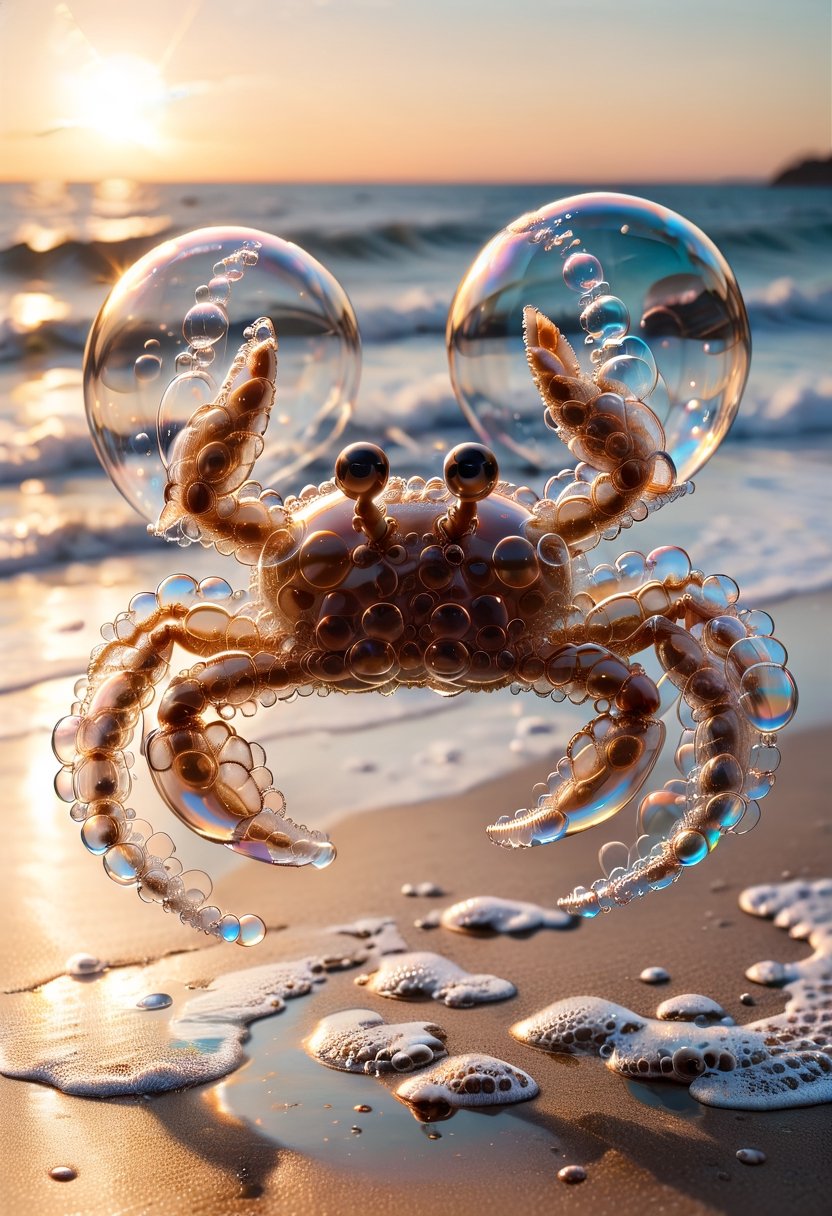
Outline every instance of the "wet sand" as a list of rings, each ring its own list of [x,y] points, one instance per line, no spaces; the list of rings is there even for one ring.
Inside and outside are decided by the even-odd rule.
[[[818,1107],[760,1114],[705,1108],[692,1101],[682,1086],[627,1082],[592,1059],[578,1061],[542,1055],[511,1040],[507,1026],[559,997],[581,993],[602,995],[647,1015],[672,994],[695,991],[714,996],[739,1023],[781,1010],[782,993],[750,984],[742,973],[760,958],[804,958],[808,948],[736,906],[743,886],[779,879],[783,871],[820,877],[832,868],[832,839],[823,766],[828,731],[788,732],[779,779],[758,826],[745,840],[725,840],[706,864],[631,908],[566,931],[544,930],[526,938],[474,937],[412,926],[427,910],[479,893],[549,902],[573,883],[596,877],[597,833],[522,854],[496,851],[481,829],[498,808],[513,809],[542,772],[540,763],[457,798],[351,817],[338,826],[339,861],[324,873],[283,872],[243,865],[217,884],[218,899],[259,908],[276,928],[255,952],[214,945],[102,880],[60,810],[54,824],[53,883],[44,886],[37,858],[18,856],[8,895],[2,987],[19,989],[50,978],[69,954],[85,948],[113,962],[186,949],[195,983],[238,967],[298,956],[314,948],[318,928],[363,916],[393,915],[411,949],[437,950],[470,969],[509,977],[519,988],[513,1000],[468,1011],[430,1002],[391,1002],[354,986],[355,970],[333,972],[318,992],[255,1026],[250,1063],[233,1080],[158,1097],[101,1101],[69,1097],[46,1086],[0,1078],[5,1163],[0,1178],[0,1210],[11,1213],[234,1213],[254,1210],[297,1214],[427,1212],[449,1204],[460,1213],[522,1202],[524,1212],[549,1212],[558,1205],[581,1213],[826,1211],[829,1140],[829,1109]],[[263,1111],[282,1105],[280,1042],[296,1045],[322,1015],[349,1006],[373,1007],[391,1021],[425,1018],[446,1027],[453,1053],[482,1049],[530,1071],[541,1087],[541,1097],[498,1117],[468,1113],[439,1126],[443,1139],[429,1145],[415,1121],[393,1134],[364,1115],[360,1142],[343,1146],[350,1132],[324,1105],[360,1082],[370,1105],[381,1096],[377,1080],[349,1077],[311,1065],[308,1104],[320,1109],[320,1145],[302,1153],[280,1146],[273,1117],[251,1121],[234,1112],[251,1107],[251,1086],[263,1086]],[[401,884],[427,879],[444,888],[444,900],[401,896]],[[557,1170],[569,1163],[583,1164],[589,1177],[577,1187],[557,1181]],[[670,983],[650,988],[636,977],[649,964],[669,970]],[[751,1168],[736,1161],[735,1150],[751,1146],[767,1152],[765,1165]],[[76,1180],[60,1184],[47,1177],[50,1167],[70,1164],[79,1171]],[[14,901],[29,868],[31,898]],[[249,1089],[248,1107],[234,1095],[242,1080]],[[757,1004],[750,1010],[738,998],[750,989]],[[21,908],[29,912],[28,933],[20,922]]]

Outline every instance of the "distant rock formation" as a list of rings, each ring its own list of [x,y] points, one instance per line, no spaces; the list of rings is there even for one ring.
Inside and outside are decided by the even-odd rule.
[[[808,157],[787,167],[776,175],[770,183],[774,186],[811,186],[832,187],[832,155],[824,159]]]

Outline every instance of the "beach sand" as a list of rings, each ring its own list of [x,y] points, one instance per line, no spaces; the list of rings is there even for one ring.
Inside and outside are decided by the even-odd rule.
[[[825,1106],[757,1114],[699,1106],[681,1086],[629,1082],[594,1060],[546,1056],[510,1039],[507,1026],[558,998],[579,994],[601,995],[646,1015],[675,993],[701,992],[716,998],[739,1023],[782,1010],[782,992],[752,985],[743,974],[754,961],[805,958],[807,947],[737,907],[742,888],[792,875],[832,874],[832,831],[827,814],[828,729],[787,730],[778,781],[757,828],[743,840],[725,839],[713,856],[674,886],[627,909],[565,931],[543,930],[526,938],[468,936],[413,926],[429,909],[484,893],[548,904],[573,885],[596,878],[599,833],[589,832],[556,846],[516,854],[493,849],[481,829],[494,815],[527,802],[529,788],[547,772],[545,760],[454,797],[352,816],[337,823],[338,862],[325,872],[283,871],[243,863],[221,878],[214,891],[220,905],[256,908],[274,928],[253,952],[216,945],[108,883],[78,841],[76,828],[48,791],[52,768],[42,736],[32,743],[23,783],[20,746],[10,741],[0,751],[0,776],[6,798],[5,903],[0,968],[3,1019],[21,994],[60,973],[68,956],[83,949],[115,965],[190,951],[170,961],[181,978],[202,986],[221,972],[321,950],[320,929],[366,916],[393,916],[410,948],[437,951],[475,972],[488,971],[513,980],[519,993],[511,1000],[470,1010],[447,1009],[437,1002],[391,1002],[354,985],[356,969],[333,971],[317,992],[254,1026],[247,1064],[226,1081],[151,1098],[81,1099],[39,1084],[0,1077],[5,1160],[0,1172],[0,1211],[7,1213],[196,1213],[214,1216],[250,1211],[310,1214],[500,1210],[522,1204],[524,1214],[557,1210],[593,1213],[819,1213],[828,1210],[829,1116]],[[426,1019],[448,1030],[451,1052],[484,1051],[518,1064],[538,1081],[541,1096],[497,1115],[467,1111],[437,1126],[441,1138],[431,1142],[403,1106],[388,1101],[381,1082],[299,1063],[297,1045],[325,1013],[356,1006],[376,1009],[390,1021]],[[793,636],[819,636],[830,598],[817,597],[780,606]],[[444,889],[442,899],[406,899],[400,886],[428,879]],[[822,681],[805,645],[796,678],[819,695]],[[656,988],[638,981],[639,971],[654,964],[668,969],[671,980]],[[555,1177],[565,1163],[585,1166],[587,1181],[570,1187]],[[736,1160],[739,1147],[761,1147],[768,1161],[755,1169]],[[40,798],[41,839],[32,841],[27,799]],[[78,1178],[61,1184],[47,1174],[56,1165],[72,1165]],[[43,1008],[40,1025],[61,1027],[61,1008]],[[360,1117],[361,1136],[351,1131],[357,1100],[375,1107]],[[361,944],[352,937],[334,939],[347,954]],[[753,989],[753,1010],[738,998]]]

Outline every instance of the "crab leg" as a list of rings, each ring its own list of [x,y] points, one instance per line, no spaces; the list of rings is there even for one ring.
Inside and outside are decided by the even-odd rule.
[[[553,686],[575,697],[588,696],[611,703],[610,711],[599,715],[570,741],[566,755],[549,778],[549,790],[540,795],[536,809],[517,811],[514,817],[504,816],[485,830],[493,842],[511,848],[547,843],[599,824],[617,813],[638,792],[652,769],[664,741],[664,725],[653,717],[661,702],[655,683],[637,665],[630,665],[605,648],[594,644],[566,645],[558,647],[546,662],[546,678]]]
[[[528,362],[548,415],[548,419],[572,452],[586,467],[587,480],[580,476],[566,482],[556,499],[550,502],[548,525],[575,551],[591,548],[604,534],[614,531],[635,512],[641,514],[684,490],[675,484],[676,470],[664,449],[665,436],[657,417],[643,401],[618,395],[613,385],[599,384],[582,374],[573,350],[552,321],[532,307],[524,309],[524,337]]]
[[[209,655],[217,649],[216,632],[260,649],[256,625],[242,614],[239,602],[222,580],[208,579],[198,586],[185,576],[174,576],[162,583],[156,592],[136,596],[127,611],[104,631],[108,640],[92,654],[82,699],[55,728],[52,747],[63,766],[54,783],[60,798],[72,804],[71,817],[81,823],[82,841],[92,853],[103,856],[105,871],[119,885],[135,886],[144,902],[157,902],[197,929],[245,946],[260,942],[266,929],[258,916],[226,914],[209,903],[212,880],[200,871],[183,872],[171,838],[136,819],[129,809],[133,756],[130,746],[144,709],[152,702],[155,687],[166,676],[175,644],[195,654]],[[223,739],[214,738],[212,754],[226,781],[240,777],[242,741],[226,723],[220,723]],[[326,848],[318,834],[305,834],[285,819],[283,835],[298,837],[289,842],[283,864],[304,864]],[[192,777],[202,763],[198,747],[183,750],[184,730],[179,729],[175,754],[171,744],[172,772],[182,772],[182,789],[193,789]],[[265,803],[271,796],[282,804],[282,797],[269,788],[269,771],[254,763],[254,748],[244,779],[254,781]],[[152,751],[165,774],[161,751]],[[238,821],[245,822],[242,806]]]
[[[334,859],[335,850],[325,834],[296,825],[285,814],[285,797],[273,788],[262,747],[249,743],[224,720],[206,722],[206,713],[214,709],[225,719],[240,705],[252,712],[256,700],[272,703],[277,692],[287,696],[292,686],[304,678],[282,659],[258,648],[220,652],[171,681],[158,707],[159,729],[147,739],[147,758],[155,786],[173,812],[190,828],[206,838],[251,857],[279,865],[324,867]]]
[[[619,853],[618,863],[588,889],[580,886],[558,903],[565,911],[590,917],[672,883],[686,868],[700,863],[717,845],[724,834],[753,827],[760,813],[757,801],[770,791],[779,758],[773,735],[791,719],[797,706],[796,688],[785,666],[786,654],[780,642],[760,630],[771,627],[770,618],[758,613],[718,614],[712,611],[698,637],[665,616],[654,616],[645,621],[630,640],[628,648],[653,647],[668,678],[681,692],[686,728],[675,756],[682,777],[643,798],[638,810],[639,840],[629,854],[624,846],[604,846]],[[700,622],[708,615],[706,603],[695,597],[691,610]]]

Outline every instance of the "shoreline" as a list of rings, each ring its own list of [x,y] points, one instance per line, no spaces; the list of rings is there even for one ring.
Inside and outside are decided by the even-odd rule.
[[[532,773],[523,769],[456,798],[347,817],[339,826],[340,857],[331,870],[275,874],[266,867],[243,867],[218,883],[219,899],[241,895],[290,928],[274,932],[252,953],[209,945],[131,895],[92,880],[77,842],[64,893],[80,891],[51,930],[53,951],[86,948],[106,957],[106,945],[122,942],[121,958],[184,950],[196,977],[257,965],[310,950],[310,929],[369,915],[394,915],[410,948],[440,951],[473,971],[485,970],[514,979],[519,993],[511,1001],[467,1012],[429,1002],[389,1002],[354,987],[355,971],[333,972],[317,994],[292,1005],[292,1033],[302,1038],[323,1015],[340,1008],[369,1005],[391,1020],[434,1019],[451,1032],[453,1051],[482,1050],[519,1064],[541,1084],[541,1097],[477,1127],[500,1133],[486,1151],[454,1153],[447,1135],[428,1177],[330,1162],[283,1148],[235,1111],[235,1083],[260,1084],[262,1043],[281,1040],[283,1013],[256,1024],[243,1069],[218,1083],[148,1099],[87,1100],[69,1097],[46,1086],[0,1078],[11,1162],[0,1187],[10,1213],[32,1205],[45,1216],[62,1216],[68,1209],[103,1216],[113,1210],[103,1179],[119,1193],[119,1211],[222,1215],[250,1210],[245,1194],[259,1193],[260,1210],[324,1216],[337,1213],[427,1212],[450,1196],[461,1214],[489,1204],[514,1202],[521,1186],[525,1213],[542,1213],[566,1199],[577,1213],[779,1211],[793,1204],[808,1215],[823,1212],[824,1133],[829,1113],[821,1107],[757,1113],[699,1107],[680,1086],[641,1085],[614,1075],[596,1061],[549,1057],[510,1040],[505,1027],[560,996],[591,992],[646,1014],[673,993],[699,991],[718,999],[739,1023],[782,1010],[783,992],[748,984],[743,971],[761,958],[796,959],[807,947],[736,907],[743,886],[778,879],[785,868],[819,877],[832,869],[832,835],[825,820],[826,784],[821,761],[828,733],[821,729],[790,732],[778,783],[755,830],[743,840],[729,840],[668,892],[651,894],[636,905],[563,932],[544,930],[525,938],[467,936],[415,929],[411,922],[431,908],[479,893],[551,902],[555,886],[594,878],[599,840],[594,832],[520,855],[493,849],[481,830],[492,805],[519,797]],[[448,894],[441,900],[412,899],[399,894],[403,881],[439,883]],[[590,1177],[579,1187],[565,1188],[554,1177],[561,1164],[584,1164]],[[733,1153],[748,1144],[765,1149],[769,1162],[756,1171],[738,1163]],[[639,983],[638,972],[646,965],[664,965],[672,980],[658,989]],[[49,1167],[69,1163],[80,1171],[69,1192],[46,1177]],[[336,1101],[343,1075],[319,1068],[318,1097],[329,1087]],[[753,987],[756,1007],[746,1010],[738,996]],[[375,1134],[368,1115],[362,1142]],[[368,1103],[376,1083],[366,1078]]]

